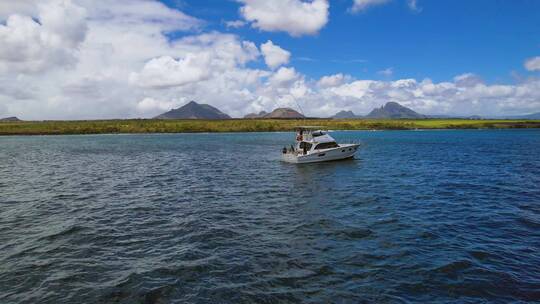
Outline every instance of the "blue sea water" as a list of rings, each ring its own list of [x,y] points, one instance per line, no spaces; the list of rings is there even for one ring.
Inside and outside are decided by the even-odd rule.
[[[429,131],[334,132],[333,136],[340,140],[361,140],[362,146],[354,160],[300,165],[280,162],[280,149],[294,138],[290,133],[111,135],[0,137],[0,303],[421,303],[530,303],[540,301],[540,130],[451,130]]]

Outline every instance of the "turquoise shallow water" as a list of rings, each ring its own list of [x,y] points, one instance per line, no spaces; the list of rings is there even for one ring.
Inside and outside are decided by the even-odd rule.
[[[363,144],[355,160],[318,164],[296,165],[279,162],[281,148],[290,143],[293,133],[200,134],[0,137],[0,303],[319,303],[512,302],[540,302],[540,130],[431,131],[333,132],[338,140],[361,140]]]

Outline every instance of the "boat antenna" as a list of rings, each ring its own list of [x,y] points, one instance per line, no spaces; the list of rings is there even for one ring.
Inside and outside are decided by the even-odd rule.
[[[304,121],[305,120],[305,116],[306,117],[304,112],[296,98],[295,98],[293,94],[290,94],[290,95],[293,99],[301,113],[304,117]]]

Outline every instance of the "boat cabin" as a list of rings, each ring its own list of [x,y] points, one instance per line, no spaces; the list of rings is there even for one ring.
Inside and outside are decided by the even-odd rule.
[[[312,152],[326,149],[337,148],[339,147],[334,138],[331,137],[326,130],[324,130],[320,127],[298,127],[296,130],[296,143],[295,152],[306,155]]]

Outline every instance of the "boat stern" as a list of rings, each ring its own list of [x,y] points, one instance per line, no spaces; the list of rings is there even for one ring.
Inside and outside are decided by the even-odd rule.
[[[299,157],[296,154],[288,152],[289,153],[286,153],[282,154],[282,160],[285,162],[292,163],[296,163],[300,162],[298,160]]]

